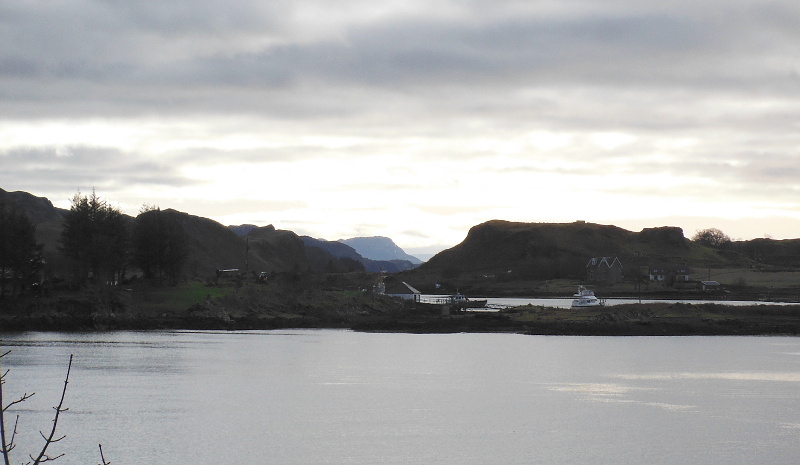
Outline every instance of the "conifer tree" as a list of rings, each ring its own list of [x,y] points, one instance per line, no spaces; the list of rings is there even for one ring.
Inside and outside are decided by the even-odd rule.
[[[120,280],[124,277],[127,260],[128,236],[128,225],[126,219],[120,210],[99,197],[93,190],[90,196],[81,196],[80,191],[73,197],[70,211],[65,214],[62,231],[60,249],[62,253],[73,261],[74,278],[80,284],[90,276],[96,284],[112,283]]]
[[[36,242],[35,235],[35,226],[19,208],[0,202],[0,298],[7,296],[15,296],[29,286],[40,281],[43,264],[42,257],[42,244]]]
[[[135,264],[140,268],[145,278],[151,279],[160,286],[166,278],[169,285],[176,285],[180,277],[181,271],[188,255],[188,250],[186,244],[187,236],[174,211],[169,210],[163,211],[159,207],[144,206],[135,220],[133,231],[133,256]]]

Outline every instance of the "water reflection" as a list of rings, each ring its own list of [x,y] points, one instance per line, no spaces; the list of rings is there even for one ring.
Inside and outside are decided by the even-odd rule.
[[[239,332],[132,332],[97,334],[30,334],[2,335],[1,346],[14,349],[3,365],[11,370],[6,386],[10,395],[35,388],[37,396],[19,412],[23,417],[18,450],[26,450],[39,440],[38,430],[47,426],[69,353],[75,353],[76,364],[67,397],[69,411],[63,419],[65,463],[97,463],[96,445],[99,441],[115,465],[148,463],[193,464],[244,463],[277,464],[526,464],[718,464],[793,463],[800,452],[799,338],[671,337],[555,337],[508,334],[373,334],[326,330]]]

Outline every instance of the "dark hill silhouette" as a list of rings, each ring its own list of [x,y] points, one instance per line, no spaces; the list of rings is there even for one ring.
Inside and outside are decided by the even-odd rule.
[[[620,258],[625,274],[635,270],[637,265],[677,264],[698,268],[732,268],[769,267],[785,269],[800,269],[800,239],[783,240],[761,239],[731,242],[718,249],[706,247],[685,238],[682,229],[675,227],[648,228],[637,233],[614,226],[579,222],[559,224],[547,223],[522,223],[494,220],[472,227],[463,243],[438,254],[417,269],[405,272],[425,282],[461,277],[494,277],[505,280],[572,278],[583,279],[589,257],[612,256]],[[190,251],[184,275],[207,277],[217,269],[235,268],[257,272],[354,271],[361,265],[367,271],[407,271],[415,265],[405,260],[373,260],[366,258],[346,243],[301,237],[290,231],[276,230],[273,226],[259,227],[248,225],[227,227],[209,219],[171,210],[178,218],[189,237],[188,243]],[[21,208],[36,225],[38,241],[44,243],[45,260],[55,273],[65,269],[57,247],[64,210],[55,208],[48,199],[23,192],[10,192],[0,189],[0,201]]]
[[[782,268],[795,269],[800,268],[800,239],[775,240],[764,238],[760,238],[746,241],[736,241],[726,244],[723,248],[732,252],[740,254],[745,256],[759,264],[768,265]]]
[[[251,265],[250,269],[255,271],[304,273],[310,270],[310,266],[303,241],[298,235],[291,231],[275,229],[271,224],[265,227],[257,227],[250,230],[245,237],[249,242],[250,252],[263,262],[261,269],[254,269]]]
[[[304,272],[309,268],[302,242],[293,232],[278,230],[271,226],[252,229],[245,238],[239,236],[229,228],[215,221],[170,209],[166,210],[178,217],[183,228],[189,237],[189,256],[184,272],[190,276],[209,277],[218,269],[238,269],[242,272]]]
[[[4,203],[8,205],[15,205],[23,210],[31,221],[35,224],[38,224],[61,220],[63,216],[63,210],[55,208],[49,199],[42,197],[36,197],[29,193],[20,191],[8,192],[0,188],[0,203]]]
[[[614,226],[580,222],[558,224],[552,223],[522,223],[494,220],[472,227],[463,243],[439,253],[410,274],[426,280],[495,276],[509,281],[535,279],[583,279],[588,261],[592,257],[619,257],[625,270],[635,271],[637,263],[644,265],[651,263],[669,263],[693,266],[743,266],[751,262],[741,254],[712,250],[686,239],[681,228],[673,227],[650,228],[637,233]]]
[[[205,278],[213,276],[216,269],[238,268],[243,272],[247,266],[251,272],[304,272],[310,270],[303,243],[296,234],[290,231],[275,230],[272,226],[261,228],[256,227],[248,228],[250,250],[246,261],[247,239],[239,236],[230,229],[215,221],[171,209],[164,210],[177,218],[188,237],[187,242],[189,253],[183,272],[186,276]],[[36,226],[37,241],[44,244],[43,252],[49,276],[64,276],[69,275],[69,265],[58,250],[62,227],[63,216],[66,210],[55,208],[48,199],[34,196],[26,192],[10,192],[0,189],[0,201],[21,208]],[[132,217],[125,215],[128,220],[133,221]]]

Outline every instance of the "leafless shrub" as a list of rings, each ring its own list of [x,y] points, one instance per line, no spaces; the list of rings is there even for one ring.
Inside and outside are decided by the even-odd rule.
[[[23,402],[33,397],[35,393],[25,393],[21,396],[7,403],[3,396],[3,388],[9,370],[3,371],[0,365],[0,450],[4,465],[11,465],[11,453],[16,447],[15,439],[18,431],[19,415],[15,416],[13,428],[9,430],[6,423],[6,413],[10,407]],[[36,456],[29,454],[30,460],[23,465],[38,465],[57,460],[65,454],[48,455],[48,450],[51,445],[64,439],[66,435],[56,436],[57,427],[60,414],[68,410],[64,404],[73,358],[71,354],[60,399],[58,405],[53,408],[55,412],[52,421],[52,427],[47,435],[40,430],[40,435],[45,441],[41,449]],[[111,464],[105,460],[102,449],[100,444],[101,465]],[[0,354],[0,358],[7,355],[10,351]]]

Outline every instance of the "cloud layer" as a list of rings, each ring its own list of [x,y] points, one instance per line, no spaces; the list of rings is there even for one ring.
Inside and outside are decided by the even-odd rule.
[[[644,221],[678,219],[689,234],[716,221],[740,221],[730,235],[793,237],[800,214],[800,151],[800,6],[788,1],[679,1],[657,6],[630,1],[505,2],[221,1],[8,0],[0,4],[0,186],[60,199],[91,188],[131,209],[146,201],[228,221],[267,223],[330,239],[363,234],[391,235],[403,246],[453,245],[476,223],[494,218],[524,221],[571,221],[576,219],[647,227]],[[769,218],[756,226],[751,218]]]

